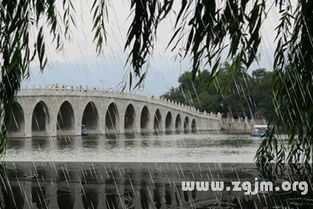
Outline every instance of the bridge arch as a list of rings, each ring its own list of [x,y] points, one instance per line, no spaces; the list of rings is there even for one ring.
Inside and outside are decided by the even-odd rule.
[[[171,121],[173,121],[171,112],[169,110],[166,116],[165,123],[166,133],[171,133],[172,131],[173,122]]]
[[[119,121],[119,112],[117,106],[113,101],[108,107],[107,112],[106,110],[105,121],[106,132],[111,134],[112,133],[116,133],[118,131]]]
[[[175,121],[175,129],[176,133],[181,133],[182,131],[182,123],[180,114],[177,114]]]
[[[35,136],[43,136],[47,135],[48,127],[49,127],[50,119],[48,107],[44,101],[39,101],[35,106],[32,113],[32,135]]]
[[[159,109],[158,108],[155,112],[154,117],[154,130],[155,134],[159,134],[162,130],[162,116]]]
[[[75,117],[74,113],[73,106],[70,102],[66,100],[61,105],[58,111],[57,120],[57,135],[71,135],[75,133]]]
[[[24,136],[25,132],[25,120],[24,111],[22,107],[18,102],[14,102],[12,108],[12,110],[10,116],[10,123],[6,125],[9,133],[9,135],[16,136]]]
[[[108,133],[105,128],[116,129],[116,133],[125,133],[125,111],[130,103],[134,108],[135,117],[132,118],[135,132],[140,133],[146,128],[148,132],[155,132],[166,133],[166,117],[168,112],[171,111],[172,121],[172,132],[184,132],[185,129],[190,132],[195,131],[214,130],[221,129],[221,114],[206,113],[202,113],[193,108],[171,101],[161,98],[155,98],[151,96],[135,95],[127,93],[120,93],[113,91],[101,91],[94,89],[77,89],[73,88],[69,89],[39,88],[41,89],[21,89],[17,95],[16,100],[22,108],[15,108],[13,115],[15,117],[24,115],[24,124],[22,117],[18,124],[11,124],[9,128],[9,134],[12,138],[17,135],[10,132],[19,128],[24,131],[23,137],[31,137],[35,131],[34,137],[39,133],[43,136],[55,136],[60,135],[61,130],[67,128],[74,122],[74,135],[80,135],[82,124],[85,124],[88,118],[86,114],[88,108],[94,117],[90,118],[94,121],[98,135]],[[74,121],[66,123],[62,127],[61,122],[64,118],[64,112],[69,115],[72,115],[72,111],[59,110],[69,105],[62,104],[66,101],[72,104],[74,116]],[[188,126],[185,121],[187,115],[189,119]],[[108,112],[108,106],[113,102],[112,106]],[[44,121],[38,125],[38,120]],[[90,102],[89,108],[85,107]],[[148,107],[148,111],[144,107]],[[149,118],[147,113],[149,110]],[[168,122],[168,128],[170,123]]]
[[[150,131],[149,130],[150,118],[150,114],[149,110],[147,106],[144,106],[142,109],[140,119],[140,128],[142,133]]]
[[[131,133],[135,132],[135,127],[136,123],[135,122],[136,114],[134,106],[130,103],[127,107],[125,111],[124,122],[124,129],[126,133]]]
[[[193,119],[191,125],[191,131],[192,133],[196,133],[197,131],[197,126],[196,121],[197,120]]]
[[[186,116],[184,122],[184,132],[187,133],[190,131],[189,126],[189,118],[190,117]]]
[[[99,120],[98,111],[96,106],[94,102],[91,101],[87,103],[84,109],[82,119],[82,126],[88,134],[97,134],[98,132]]]

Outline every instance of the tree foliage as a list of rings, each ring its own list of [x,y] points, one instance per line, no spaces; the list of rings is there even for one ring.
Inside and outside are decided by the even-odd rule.
[[[264,69],[257,69],[252,72],[252,76],[241,68],[237,69],[234,73],[228,70],[229,64],[225,63],[219,70],[213,82],[209,86],[209,82],[211,74],[208,70],[201,71],[195,79],[192,79],[192,72],[186,72],[181,75],[179,79],[179,86],[176,88],[171,88],[170,91],[163,95],[163,97],[186,104],[193,106],[202,111],[211,112],[221,112],[224,117],[232,117],[239,118],[243,117],[256,118],[264,118],[269,119],[270,115],[273,110],[273,104],[271,99],[272,93],[272,78],[273,72],[267,71]]]
[[[256,155],[258,162],[265,162],[272,161],[283,162],[286,160],[290,162],[312,162],[313,158],[313,99],[312,95],[313,89],[313,74],[312,70],[313,62],[313,44],[312,40],[313,30],[313,1],[300,0],[294,8],[289,1],[281,1],[277,2],[281,16],[279,24],[277,28],[277,44],[274,59],[274,80],[273,99],[275,107],[275,111],[272,119],[270,122],[270,129],[267,136],[263,141]],[[283,130],[287,135],[287,142],[279,138],[280,132],[277,125],[283,123]]]
[[[313,87],[311,66],[312,62],[313,2],[309,0],[300,0],[292,5],[290,0],[275,0],[275,5],[278,9],[279,25],[277,26],[276,49],[274,57],[274,68],[273,96],[275,111],[272,117],[269,134],[264,140],[257,154],[258,162],[279,161],[287,160],[294,161],[310,161],[313,157],[313,108],[312,91]],[[212,68],[210,74],[209,83],[213,81],[219,70],[223,53],[227,55],[227,60],[231,60],[229,71],[234,71],[240,67],[246,69],[256,60],[261,40],[260,29],[267,12],[265,0],[183,0],[179,2],[181,6],[177,12],[175,28],[169,46],[172,51],[180,50],[183,45],[184,57],[192,58],[192,75],[193,79],[208,63]],[[47,29],[53,35],[57,50],[61,48],[62,39],[67,36],[71,25],[75,25],[71,14],[75,11],[70,0],[62,0],[62,8],[57,8],[55,0],[2,0],[0,4],[0,46],[1,80],[0,90],[1,106],[0,118],[2,122],[0,152],[4,153],[6,141],[6,129],[4,124],[8,122],[12,103],[22,80],[28,76],[29,63],[37,57],[41,66],[42,70],[47,62],[45,55],[45,33]],[[145,75],[143,68],[153,50],[158,24],[174,10],[173,5],[174,0],[131,0],[130,8],[133,19],[128,31],[124,50],[130,49],[128,60],[132,67],[129,83],[132,87],[133,74],[138,80],[136,87],[144,79]],[[93,29],[97,52],[101,52],[106,39],[107,0],[94,0],[91,10],[94,22]],[[285,129],[288,134],[288,143],[283,142],[277,138],[277,126],[282,121]],[[32,44],[30,31],[35,31],[36,40]]]
[[[60,9],[64,14],[62,18],[58,18],[59,11],[57,11],[55,0],[30,0],[26,1],[22,0],[3,0],[0,4],[0,57],[1,71],[0,96],[1,100],[0,109],[1,128],[0,139],[0,155],[4,153],[6,144],[6,135],[7,133],[5,125],[10,119],[11,108],[13,103],[14,98],[20,86],[21,81],[29,76],[29,70],[30,62],[37,57],[41,69],[44,69],[47,62],[45,54],[45,30],[49,30],[58,51],[62,45],[62,37],[67,37],[70,25],[74,23],[71,14],[73,7],[69,0],[64,0]],[[36,37],[35,42],[32,44],[32,36]]]

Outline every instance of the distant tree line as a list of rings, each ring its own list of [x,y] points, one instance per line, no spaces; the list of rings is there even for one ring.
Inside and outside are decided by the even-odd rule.
[[[173,87],[166,93],[162,97],[193,106],[203,111],[210,112],[221,112],[224,118],[226,116],[237,118],[245,117],[263,119],[261,118],[269,119],[271,113],[273,109],[272,96],[272,82],[273,72],[267,70],[262,68],[254,70],[251,74],[247,73],[243,68],[237,69],[229,69],[230,65],[228,63],[224,63],[212,82],[209,82],[211,78],[208,70],[201,71],[195,79],[192,79],[192,72],[184,72],[179,78],[179,86],[175,88]]]

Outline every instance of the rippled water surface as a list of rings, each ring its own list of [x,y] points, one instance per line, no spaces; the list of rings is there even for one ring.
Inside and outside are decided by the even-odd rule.
[[[5,189],[0,189],[0,208],[19,209],[179,209],[187,208],[194,209],[284,209],[289,208],[300,209],[308,209],[313,207],[312,197],[312,186],[308,187],[310,192],[303,196],[297,191],[293,192],[268,192],[255,195],[247,195],[240,191],[182,191],[182,181],[222,181],[229,186],[232,181],[245,181],[253,184],[266,179],[273,180],[278,186],[280,180],[292,177],[296,180],[304,179],[312,185],[310,179],[312,168],[304,168],[301,164],[296,176],[285,169],[280,169],[285,173],[277,178],[275,165],[265,165],[265,172],[252,162],[256,151],[260,143],[260,138],[253,138],[246,134],[203,133],[199,134],[170,135],[100,136],[45,138],[10,138],[4,165],[0,164],[0,171],[4,170],[8,181]]]
[[[256,151],[260,143],[260,139],[251,137],[247,135],[238,134],[208,133],[201,134],[169,135],[145,135],[127,136],[123,135],[115,136],[97,136],[75,137],[41,138],[11,138],[9,144],[5,160],[8,161],[60,161],[83,162],[89,161],[92,162],[215,162],[252,162]]]

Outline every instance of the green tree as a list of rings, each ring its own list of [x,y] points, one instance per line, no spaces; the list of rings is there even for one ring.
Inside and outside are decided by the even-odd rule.
[[[267,71],[264,69],[257,69],[253,71],[251,76],[241,68],[234,71],[229,70],[230,65],[226,62],[221,68],[215,78],[214,82],[209,85],[210,73],[208,70],[204,70],[194,79],[192,79],[192,73],[186,72],[181,75],[179,79],[179,86],[176,88],[171,88],[170,91],[163,95],[166,98],[170,99],[194,106],[202,111],[212,112],[221,112],[223,117],[230,116],[237,118],[245,117],[264,118],[269,119],[270,114],[273,110],[273,104],[271,99],[272,89],[272,72]]]
[[[252,75],[253,79],[251,92],[253,100],[254,114],[256,118],[261,118],[263,115],[265,119],[269,119],[274,109],[274,106],[272,100],[272,96],[273,86],[272,84],[273,72],[267,71],[264,69],[258,69],[254,71],[253,70]]]

